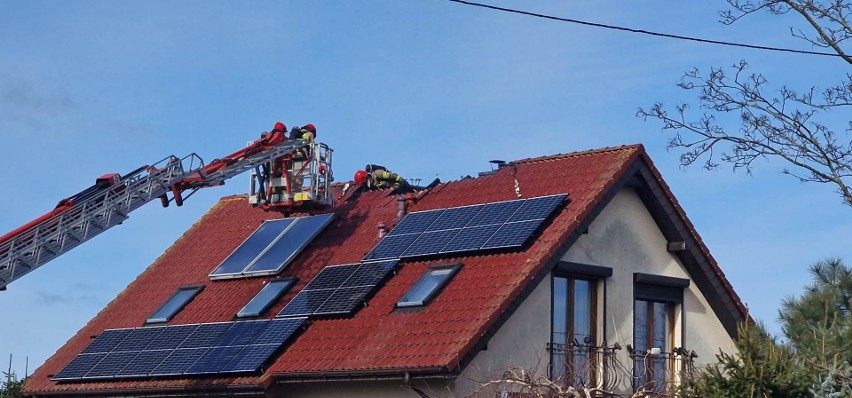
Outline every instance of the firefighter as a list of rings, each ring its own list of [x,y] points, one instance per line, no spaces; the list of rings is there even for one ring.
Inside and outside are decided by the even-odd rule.
[[[270,176],[273,178],[279,178],[283,176],[286,166],[281,158],[271,160],[268,166],[270,170]],[[270,188],[270,202],[277,203],[283,200],[282,195],[285,194],[285,186],[273,185]],[[275,123],[274,127],[270,132],[270,136],[277,133],[286,134],[286,126],[280,121]]]
[[[354,176],[354,182],[361,184],[368,190],[373,190],[391,188],[400,193],[410,190],[410,186],[406,180],[399,175],[388,170],[382,166],[372,164],[368,164],[364,170],[358,170]]]
[[[305,162],[306,158],[311,155],[311,147],[300,149],[300,150],[293,154],[292,159],[288,166],[291,176],[292,186],[291,193],[302,191],[304,179],[304,174],[309,166]],[[310,123],[300,127],[294,127],[290,132],[290,139],[302,139],[306,141],[310,144],[313,144],[316,136],[316,127]]]

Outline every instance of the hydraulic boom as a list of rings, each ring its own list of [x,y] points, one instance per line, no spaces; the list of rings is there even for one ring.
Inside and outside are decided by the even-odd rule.
[[[269,166],[298,152],[312,154],[327,153],[327,158],[308,156],[305,160],[316,171],[318,163],[330,168],[330,150],[322,144],[309,143],[303,140],[287,140],[283,132],[266,134],[243,149],[204,165],[203,160],[194,153],[181,158],[172,155],[152,165],[145,165],[124,175],[108,174],[97,179],[95,185],[59,202],[55,209],[0,237],[0,290],[5,290],[6,285],[110,228],[127,220],[128,213],[157,198],[165,208],[172,200],[179,206],[198,189],[223,184],[225,180],[249,170],[255,170],[253,178],[263,181],[270,180]],[[332,205],[326,179],[318,176],[325,186],[312,185],[313,191],[299,201],[278,201],[274,203],[261,199],[265,208],[291,212],[295,206],[311,203],[314,208]],[[308,174],[307,178],[318,179],[317,175]]]

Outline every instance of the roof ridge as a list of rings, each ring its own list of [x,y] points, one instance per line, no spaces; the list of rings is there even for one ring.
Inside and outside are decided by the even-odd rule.
[[[605,147],[580,151],[562,153],[558,154],[527,158],[516,160],[512,163],[519,164],[526,164],[538,162],[582,156],[601,154],[626,150],[638,150],[644,152],[644,148],[642,144],[632,144],[628,145],[622,145],[610,147]]]

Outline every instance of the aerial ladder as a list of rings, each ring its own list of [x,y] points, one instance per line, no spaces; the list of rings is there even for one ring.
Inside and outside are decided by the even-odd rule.
[[[266,133],[240,150],[206,164],[195,152],[182,158],[172,155],[153,164],[140,167],[124,175],[112,173],[97,178],[94,185],[70,197],[61,200],[53,210],[0,237],[0,290],[5,290],[7,285],[112,227],[120,224],[129,217],[129,213],[150,202],[159,199],[164,208],[172,202],[179,206],[200,188],[223,185],[225,180],[251,170],[252,179],[249,203],[267,210],[273,210],[288,214],[296,212],[313,212],[333,206],[333,197],[330,193],[332,152],[325,144],[310,142],[300,139],[288,140],[283,132]]]

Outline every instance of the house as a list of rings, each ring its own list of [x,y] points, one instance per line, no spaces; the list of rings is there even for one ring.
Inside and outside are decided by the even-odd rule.
[[[344,193],[330,215],[294,220],[249,206],[244,196],[225,197],[28,379],[26,394],[33,396],[144,396],[246,395],[317,397],[440,397],[503,392],[503,386],[481,384],[502,377],[507,369],[523,369],[561,383],[627,393],[640,389],[655,393],[671,388],[697,364],[711,362],[718,350],[732,350],[737,324],[748,318],[745,308],[640,144],[520,160],[479,176],[445,183],[406,198],[383,191]],[[461,250],[445,250],[457,239],[416,226],[443,214],[456,214],[438,232],[480,234],[469,213],[499,212],[528,205],[534,207],[528,221],[513,222],[505,217],[488,234],[512,224],[503,241]],[[370,282],[346,285],[363,268]],[[274,334],[253,330],[254,326],[278,330]],[[292,248],[280,249],[275,238]],[[302,233],[286,235],[300,225]]]

